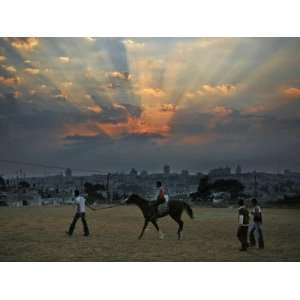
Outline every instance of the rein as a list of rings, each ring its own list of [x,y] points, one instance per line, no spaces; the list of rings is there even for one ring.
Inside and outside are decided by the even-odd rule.
[[[93,208],[92,210],[101,210],[113,208],[118,207],[123,205],[121,204],[115,204],[117,205],[113,205],[104,207]]]

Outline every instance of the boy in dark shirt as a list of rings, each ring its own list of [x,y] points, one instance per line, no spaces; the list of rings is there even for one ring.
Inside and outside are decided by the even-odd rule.
[[[248,246],[249,247],[248,240],[248,236],[249,216],[249,212],[245,205],[243,200],[240,200],[238,204],[239,204],[238,217],[238,227],[237,236],[241,244],[241,248],[240,251],[247,251]]]
[[[253,208],[251,214],[253,218],[253,223],[251,224],[250,235],[249,237],[250,241],[250,245],[254,247],[256,245],[256,241],[255,234],[256,232],[257,237],[258,247],[259,249],[263,249],[264,247],[264,242],[262,230],[262,212],[260,207],[258,204],[257,200],[255,198],[251,201]]]

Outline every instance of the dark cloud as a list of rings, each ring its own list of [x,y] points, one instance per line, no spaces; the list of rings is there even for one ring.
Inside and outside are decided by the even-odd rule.
[[[148,142],[152,142],[158,139],[165,139],[165,136],[161,135],[162,134],[150,133],[130,133],[132,134],[127,134],[121,138],[121,141],[124,142],[132,142],[141,143]]]
[[[106,38],[102,40],[98,39],[97,38],[96,44],[98,45],[99,49],[101,49],[105,48],[105,49],[109,55],[111,63],[113,66],[113,70],[124,72],[129,72],[129,70],[127,58],[127,52],[125,47],[123,43],[122,42],[122,38]]]
[[[125,103],[122,104],[121,102],[121,105],[125,107],[131,116],[135,117],[139,117],[141,114],[143,110],[141,110],[143,109],[139,106],[134,105]]]
[[[77,38],[42,38],[37,41],[24,38],[18,39],[0,39],[0,56],[6,57],[0,63],[0,130],[1,140],[0,155],[4,158],[59,164],[83,168],[110,170],[127,170],[131,168],[157,170],[166,162],[178,169],[186,168],[196,171],[204,171],[218,165],[234,165],[238,163],[249,169],[259,169],[276,170],[280,168],[300,169],[300,159],[298,154],[300,130],[300,103],[298,93],[300,86],[300,69],[296,67],[300,64],[300,38],[256,38],[216,39],[141,38],[134,41],[143,45],[143,50],[131,57],[122,38],[99,38],[92,42]],[[147,133],[143,132],[158,127],[148,123],[157,121],[167,115],[172,115],[167,124],[171,129],[162,135],[155,132]],[[140,58],[160,61],[158,69],[153,70],[147,69],[134,72],[134,66]],[[145,88],[162,90],[165,98],[162,102],[148,95],[147,103],[143,103],[139,91]],[[116,126],[120,125],[120,136],[111,137],[101,129],[100,124]],[[203,85],[215,88],[227,86],[234,87],[234,93],[227,89],[224,93],[204,94]],[[153,108],[153,115],[143,114],[145,105],[161,107],[160,115]],[[75,129],[87,124],[95,131],[85,133]],[[18,72],[9,72],[7,66],[14,66]],[[185,98],[188,91],[195,95],[192,99]],[[60,57],[68,57],[68,63],[61,63]],[[62,85],[66,82],[73,82],[69,87]],[[66,126],[74,130],[64,131]],[[31,71],[38,68],[39,73]],[[137,122],[128,123],[132,119]]]
[[[208,124],[212,117],[212,115],[208,113],[201,113],[184,109],[186,110],[178,110],[175,114],[171,121],[171,131],[175,134],[195,134],[205,132],[207,129],[209,124]]]
[[[73,147],[78,145],[82,145],[82,144],[90,146],[94,144],[95,145],[99,144],[100,143],[110,143],[113,141],[112,140],[109,136],[104,133],[100,133],[102,134],[98,134],[95,136],[91,136],[73,135],[64,137],[64,139],[66,142],[70,142],[72,143],[68,143],[64,146],[69,147]]]

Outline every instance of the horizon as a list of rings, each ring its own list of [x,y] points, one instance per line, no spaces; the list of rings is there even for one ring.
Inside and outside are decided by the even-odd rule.
[[[162,165],[160,169],[149,170],[145,168],[140,169],[133,167],[125,170],[115,169],[106,170],[102,171],[98,170],[80,170],[75,168],[73,169],[70,167],[63,167],[61,166],[56,168],[52,166],[45,167],[43,172],[27,172],[26,167],[22,167],[16,168],[14,173],[4,174],[6,173],[1,173],[2,169],[0,167],[0,176],[1,176],[7,179],[20,178],[46,177],[53,176],[59,176],[61,175],[65,177],[65,172],[67,169],[71,169],[73,177],[80,177],[98,175],[103,175],[105,176],[109,174],[114,175],[121,174],[128,175],[132,169],[136,170],[139,176],[141,172],[146,171],[148,175],[159,174],[165,174],[163,169],[165,165]],[[262,173],[266,174],[279,175],[283,175],[286,170],[292,173],[300,173],[300,171],[295,169],[285,169],[273,171],[269,170],[258,169],[248,168],[246,169],[241,165],[238,164],[233,166],[226,165],[220,166],[220,165],[204,170],[177,169],[169,165],[170,169],[170,175],[175,174],[180,175],[182,171],[188,171],[190,175],[196,175],[199,173],[204,175],[208,175],[210,171],[216,169],[229,167],[231,170],[231,175],[236,175],[236,167],[239,165],[241,168],[241,174]],[[48,169],[51,168],[51,170]]]

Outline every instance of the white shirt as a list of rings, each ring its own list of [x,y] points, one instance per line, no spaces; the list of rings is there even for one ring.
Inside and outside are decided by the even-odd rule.
[[[261,206],[256,205],[258,206],[256,206],[252,209],[252,213],[253,215],[257,214],[261,214],[262,212],[261,208],[259,207]]]
[[[256,205],[252,210],[251,212],[253,220],[254,223],[256,221],[254,221],[256,216],[260,216],[261,217],[260,220],[262,217],[262,211],[260,207],[261,206]]]
[[[243,209],[247,208],[245,206],[241,206],[240,208],[239,206],[239,216],[238,214],[239,221],[239,225],[242,226],[248,226],[248,224],[244,224],[244,215],[242,214],[240,214],[240,210]]]
[[[75,202],[77,206],[77,212],[80,213],[85,213],[85,203],[86,199],[85,198],[81,196],[77,196],[75,199]]]
[[[167,194],[164,195],[166,202],[170,201],[169,200],[169,195]]]

